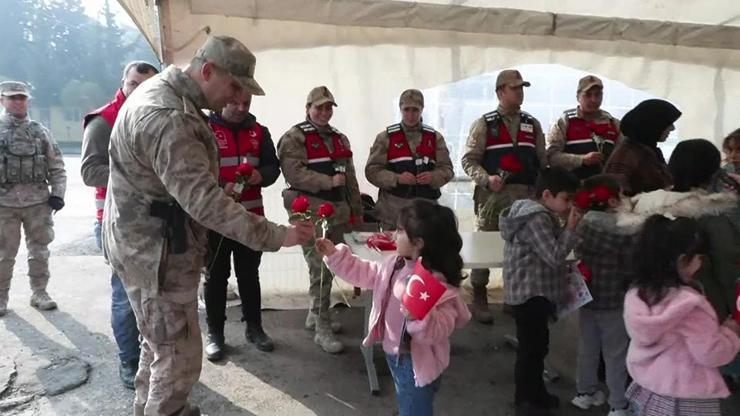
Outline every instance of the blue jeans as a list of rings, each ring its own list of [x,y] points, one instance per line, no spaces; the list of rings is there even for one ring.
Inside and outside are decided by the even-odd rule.
[[[130,363],[139,360],[140,348],[139,333],[135,316],[126,292],[121,280],[114,271],[111,276],[111,287],[112,291],[111,304],[111,325],[118,348],[118,353],[120,361],[124,363]],[[102,248],[101,231],[101,223],[96,221],[94,230],[96,241],[98,248]]]
[[[431,383],[422,387],[417,387],[415,384],[412,360],[410,354],[403,354],[399,356],[390,354],[386,354],[386,360],[394,380],[397,397],[399,416],[429,416],[433,414],[433,400],[436,393],[439,389],[441,377],[439,377]]]

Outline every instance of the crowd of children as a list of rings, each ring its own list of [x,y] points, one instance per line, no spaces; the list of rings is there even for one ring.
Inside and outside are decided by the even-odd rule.
[[[581,182],[564,168],[550,167],[539,171],[534,198],[519,200],[500,214],[500,230],[504,242],[504,302],[512,308],[519,343],[515,366],[515,404],[547,409],[560,406],[558,397],[547,392],[542,376],[549,345],[549,323],[556,318],[563,295],[571,251],[582,264],[593,300],[579,309],[580,335],[577,360],[577,390],[571,404],[583,409],[609,402],[609,416],[696,415],[720,415],[720,400],[730,394],[723,375],[737,378],[740,347],[740,324],[731,318],[736,306],[735,283],[740,274],[740,231],[738,196],[731,177],[717,190],[717,176],[724,172],[733,176],[740,163],[740,135],[737,130],[723,142],[727,165],[721,166],[720,154],[711,142],[701,139],[685,140],[676,147],[668,163],[674,187],[624,198],[618,177],[600,173]],[[320,238],[315,246],[332,272],[355,286],[374,290],[369,329],[364,345],[381,342],[395,383],[399,415],[430,415],[441,375],[449,363],[450,335],[472,317],[457,290],[462,278],[461,240],[454,214],[449,208],[418,199],[400,211],[396,235],[397,253],[379,264],[353,256],[348,247]],[[419,320],[403,306],[402,297],[417,258],[447,289],[431,311]],[[598,368],[603,357],[608,397],[599,389]]]

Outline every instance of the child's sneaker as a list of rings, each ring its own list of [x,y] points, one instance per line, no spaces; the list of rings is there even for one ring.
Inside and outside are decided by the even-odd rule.
[[[600,391],[597,391],[591,394],[583,393],[577,394],[571,401],[572,404],[577,407],[586,410],[593,406],[600,406],[606,402],[606,398],[604,393]]]
[[[631,410],[629,406],[623,409],[616,409],[612,408],[610,411],[607,416],[631,416],[634,414]]]

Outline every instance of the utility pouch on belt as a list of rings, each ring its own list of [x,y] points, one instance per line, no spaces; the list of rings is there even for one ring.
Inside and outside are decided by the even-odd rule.
[[[165,222],[164,233],[164,237],[167,239],[171,254],[183,254],[187,249],[187,239],[185,227],[186,216],[185,212],[177,202],[173,202],[152,201],[150,208],[150,215],[158,218],[162,218]]]

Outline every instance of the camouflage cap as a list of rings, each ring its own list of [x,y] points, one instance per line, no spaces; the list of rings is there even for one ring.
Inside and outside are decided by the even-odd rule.
[[[601,80],[597,77],[593,75],[587,75],[579,80],[578,85],[577,93],[588,90],[596,86],[603,88],[603,84]]]
[[[332,102],[333,106],[338,106],[332,94],[326,86],[319,86],[314,88],[309,92],[306,103],[308,105],[314,105],[318,106],[328,102]]]
[[[421,91],[416,89],[408,89],[403,92],[400,97],[399,104],[401,108],[413,107],[423,109],[424,105],[424,97]]]
[[[259,85],[254,78],[254,74],[256,65],[256,57],[238,40],[232,37],[224,36],[210,36],[195,54],[195,58],[209,61],[228,72],[245,90],[255,95],[265,95],[264,91]]]
[[[506,69],[508,70],[502,70],[498,75],[496,81],[496,89],[501,87],[507,85],[511,87],[516,87],[521,86],[530,87],[531,83],[523,80],[521,75],[518,70]]]
[[[5,81],[0,83],[0,95],[4,96],[8,96],[23,95],[27,97],[30,97],[29,89],[28,85],[22,82],[16,81]]]

